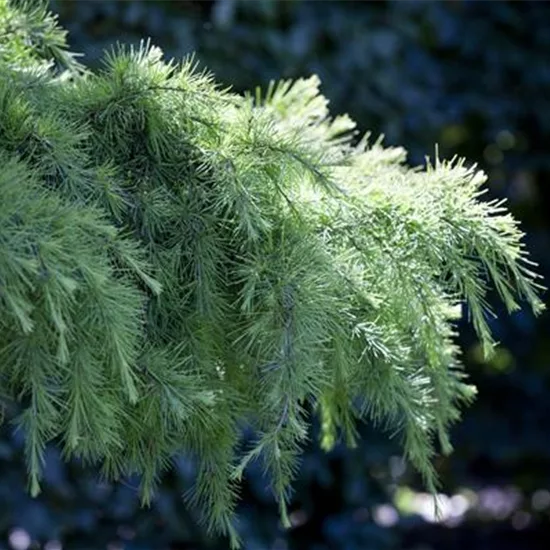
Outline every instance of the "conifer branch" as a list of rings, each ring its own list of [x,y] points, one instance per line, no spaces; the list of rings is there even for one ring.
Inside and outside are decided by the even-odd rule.
[[[487,354],[494,348],[489,322],[493,287],[510,312],[529,305],[536,315],[543,310],[540,281],[524,248],[522,231],[501,202],[482,200],[484,174],[460,160],[429,162],[424,170],[407,167],[405,150],[357,139],[355,124],[346,116],[332,119],[316,77],[270,85],[265,95],[242,97],[219,88],[210,74],[197,71],[194,60],[168,61],[147,42],[136,48],[116,47],[106,55],[103,67],[97,74],[84,70],[65,49],[65,34],[43,7],[0,0],[0,397],[24,431],[31,493],[38,494],[45,447],[60,443],[66,458],[77,456],[100,467],[109,479],[139,472],[141,501],[150,503],[158,479],[179,452],[193,453],[199,466],[196,485],[185,495],[191,506],[200,506],[206,527],[228,534],[234,547],[239,543],[233,517],[238,497],[238,482],[251,461],[262,460],[286,525],[292,483],[313,412],[322,416],[322,447],[329,450],[341,435],[351,447],[357,438],[356,419],[366,419],[400,437],[405,453],[434,492],[438,482],[433,462],[437,437],[445,454],[453,449],[447,433],[475,392],[463,372],[455,339],[457,312],[465,305]],[[258,435],[254,446],[242,453],[239,428],[247,422]]]

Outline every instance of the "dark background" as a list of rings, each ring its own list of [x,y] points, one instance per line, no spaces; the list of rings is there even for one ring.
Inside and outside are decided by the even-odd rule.
[[[334,113],[348,112],[364,131],[386,135],[385,143],[406,146],[411,164],[420,164],[438,142],[441,156],[465,155],[489,173],[491,196],[508,197],[510,210],[521,220],[528,247],[548,285],[550,276],[550,5],[545,2],[324,2],[256,0],[250,1],[54,1],[50,5],[69,32],[70,49],[86,53],[85,62],[96,67],[103,51],[116,41],[136,43],[148,36],[170,56],[180,57],[195,50],[198,62],[214,71],[219,81],[239,91],[267,84],[270,80],[319,74]],[[252,468],[244,487],[239,523],[246,550],[459,550],[536,550],[549,548],[550,528],[550,315],[536,319],[526,310],[509,317],[497,304],[498,317],[491,325],[502,346],[493,360],[484,362],[470,327],[463,321],[460,336],[467,370],[479,390],[479,398],[452,432],[456,453],[437,462],[442,481],[443,522],[430,522],[432,509],[415,474],[402,464],[397,447],[384,436],[363,425],[360,446],[353,451],[338,447],[328,455],[317,449],[315,427],[295,487],[291,531],[280,530],[276,507],[259,472]],[[64,465],[56,449],[48,449],[43,495],[33,500],[25,493],[26,474],[22,454],[22,436],[5,427],[0,433],[0,550],[11,548],[142,550],[227,549],[227,541],[206,536],[180,498],[194,476],[194,464],[185,457],[179,458],[172,473],[165,477],[152,509],[140,509],[133,479],[117,485],[98,482],[97,474],[74,463]]]

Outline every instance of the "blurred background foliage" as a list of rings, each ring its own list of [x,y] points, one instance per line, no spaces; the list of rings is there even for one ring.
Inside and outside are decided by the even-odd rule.
[[[364,131],[385,135],[385,143],[406,146],[412,165],[434,154],[434,143],[438,143],[441,156],[464,155],[490,173],[490,196],[508,196],[510,207],[527,233],[527,246],[549,285],[550,269],[550,4],[543,2],[331,2],[255,0],[178,1],[53,0],[49,3],[69,32],[70,49],[84,53],[87,65],[98,66],[102,52],[116,41],[134,43],[148,36],[172,58],[195,52],[199,63],[215,72],[217,79],[241,92],[276,79],[318,74],[335,113],[348,112]],[[494,359],[485,363],[468,324],[461,322],[461,342],[468,371],[480,394],[453,432],[454,455],[437,460],[442,479],[441,518],[435,522],[432,503],[387,436],[363,425],[361,445],[351,451],[339,446],[328,455],[318,449],[314,426],[311,447],[306,450],[295,492],[291,531],[281,531],[276,507],[257,468],[251,467],[240,507],[240,527],[247,550],[458,550],[543,550],[550,527],[550,315],[536,320],[526,311],[508,317],[499,308],[491,326],[502,345]],[[179,456],[173,471],[165,477],[152,509],[139,509],[135,478],[116,485],[99,482],[96,474],[75,462],[65,465],[56,449],[49,449],[43,495],[33,501],[24,490],[26,478],[22,454],[23,437],[7,427],[0,434],[0,549],[157,550],[226,549],[227,541],[206,536],[180,498],[194,477],[195,467],[191,459]]]

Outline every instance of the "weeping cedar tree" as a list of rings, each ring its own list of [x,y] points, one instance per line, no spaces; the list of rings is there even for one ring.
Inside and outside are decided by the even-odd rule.
[[[465,383],[454,335],[463,302],[488,355],[494,346],[486,319],[491,313],[486,297],[491,282],[510,312],[524,299],[537,313],[543,309],[518,226],[499,201],[482,201],[484,174],[460,160],[428,162],[423,170],[405,165],[406,151],[359,139],[348,116],[331,118],[315,77],[270,86],[266,93],[241,97],[219,88],[208,73],[197,71],[192,59],[167,63],[156,47],[113,48],[97,74],[87,71],[65,48],[65,35],[45,8],[0,0],[0,385],[3,403],[17,404],[16,424],[24,430],[31,493],[38,494],[45,445],[54,441],[69,456],[99,465],[110,479],[138,472],[143,502],[149,502],[158,477],[178,452],[195,454],[200,468],[195,485],[185,497],[203,510],[206,525],[239,540],[232,521],[240,477],[250,460],[262,460],[286,525],[289,490],[308,431],[310,411],[321,416],[323,449],[330,449],[340,436],[353,446],[356,421],[366,418],[400,436],[406,454],[433,492],[437,482],[432,463],[436,439],[443,453],[452,451],[447,431],[476,390]],[[242,448],[242,425],[250,425],[258,436],[252,448]]]

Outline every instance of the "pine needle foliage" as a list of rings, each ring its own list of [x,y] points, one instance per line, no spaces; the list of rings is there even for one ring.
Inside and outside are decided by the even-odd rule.
[[[283,522],[288,525],[286,507],[313,412],[322,418],[322,446],[329,451],[340,437],[353,446],[358,419],[372,421],[402,439],[405,454],[435,491],[437,481],[432,462],[438,440],[443,453],[451,452],[448,429],[476,391],[464,380],[454,330],[464,304],[488,355],[494,346],[486,318],[492,314],[486,294],[493,286],[511,312],[524,300],[537,314],[544,308],[537,295],[540,287],[525,250],[518,225],[500,201],[483,201],[485,174],[459,160],[428,162],[424,170],[407,167],[405,151],[357,137],[354,123],[347,116],[331,118],[316,77],[274,84],[266,91],[242,97],[220,88],[209,73],[198,71],[193,60],[165,61],[160,50],[145,42],[138,48],[117,46],[105,55],[102,69],[94,74],[85,70],[65,48],[65,36],[44,7],[0,1],[0,394],[21,407],[16,423],[25,431],[30,491],[38,494],[45,446],[54,441],[69,456],[100,465],[109,479],[140,473],[142,500],[150,502],[156,481],[178,452],[195,454],[200,465],[196,485],[184,496],[203,511],[206,525],[229,535],[238,544],[233,518],[241,475],[251,460],[261,460],[279,503]],[[242,448],[242,425],[252,426],[258,438],[252,448]]]

